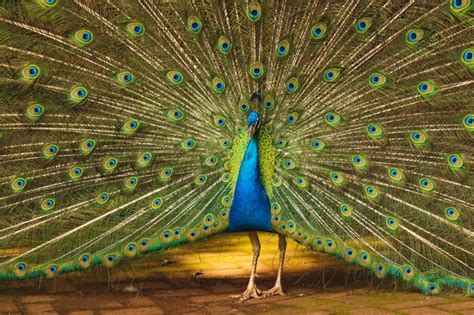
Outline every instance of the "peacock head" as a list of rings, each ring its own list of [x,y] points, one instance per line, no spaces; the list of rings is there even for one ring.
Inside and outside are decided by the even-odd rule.
[[[252,138],[255,133],[258,129],[260,120],[260,114],[256,111],[252,111],[248,114],[247,121],[249,137]]]

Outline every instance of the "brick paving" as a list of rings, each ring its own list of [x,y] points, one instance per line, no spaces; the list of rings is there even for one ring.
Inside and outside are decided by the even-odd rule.
[[[244,290],[251,258],[245,237],[225,236],[207,242],[192,244],[181,249],[172,250],[162,255],[155,255],[124,264],[123,268],[109,269],[97,267],[85,272],[74,273],[51,280],[39,279],[0,283],[0,314],[70,314],[79,315],[96,314],[317,314],[474,314],[474,299],[464,297],[458,292],[447,292],[433,297],[421,295],[393,279],[375,280],[367,273],[349,268],[340,262],[322,255],[311,253],[292,243],[289,248],[283,283],[288,295],[259,300],[250,300],[242,304],[230,298],[229,294],[237,294]],[[264,247],[257,283],[260,288],[267,289],[272,286],[274,280],[276,240],[265,234],[261,240]],[[223,243],[235,243],[218,251],[214,257],[211,249]]]

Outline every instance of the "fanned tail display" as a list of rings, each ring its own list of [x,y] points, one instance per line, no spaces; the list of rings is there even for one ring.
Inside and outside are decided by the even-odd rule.
[[[445,287],[454,287],[474,296],[474,260],[473,203],[474,67],[473,4],[472,0],[421,1],[298,1],[182,1],[2,0],[0,16],[0,279],[9,280],[40,276],[53,277],[61,273],[102,265],[113,268],[123,259],[201,239],[216,233],[241,229],[232,220],[290,237],[311,249],[333,255],[371,271],[379,278],[399,277],[428,294],[437,294]],[[237,182],[246,179],[242,165],[255,154],[264,195],[257,205],[269,204],[269,216],[237,216],[246,197]]]

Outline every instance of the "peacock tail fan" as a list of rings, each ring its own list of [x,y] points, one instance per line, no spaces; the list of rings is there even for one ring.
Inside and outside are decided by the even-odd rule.
[[[472,148],[474,131],[473,24],[474,6],[472,0],[416,1],[358,1],[350,4],[339,1],[181,1],[3,0],[0,9],[0,278],[8,280],[39,276],[49,277],[99,264],[111,267],[125,259],[225,232],[241,163],[249,140],[245,119],[250,109],[260,111],[262,119],[259,136],[260,179],[270,200],[272,229],[307,246],[372,271],[377,277],[396,276],[433,295],[446,286],[465,290],[468,295],[474,295],[474,259]],[[253,108],[250,99],[255,90],[264,96],[259,108]]]

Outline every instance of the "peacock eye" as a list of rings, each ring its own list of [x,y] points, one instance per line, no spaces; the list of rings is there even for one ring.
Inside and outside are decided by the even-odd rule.
[[[452,0],[452,4],[454,8],[458,9],[462,7],[462,0]]]
[[[469,116],[465,118],[465,120],[466,124],[470,126],[474,124],[474,118],[473,116]]]
[[[470,50],[468,50],[464,52],[463,57],[465,61],[470,62],[472,61],[473,56],[473,52]]]

